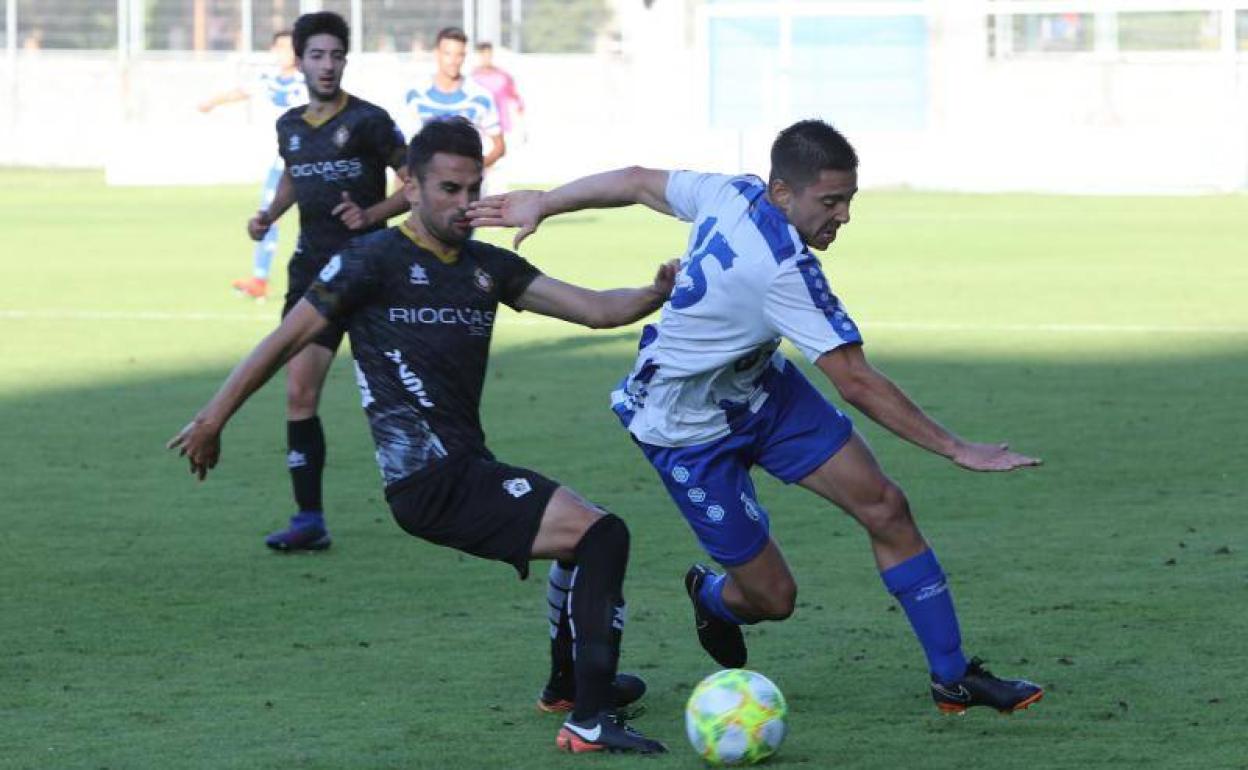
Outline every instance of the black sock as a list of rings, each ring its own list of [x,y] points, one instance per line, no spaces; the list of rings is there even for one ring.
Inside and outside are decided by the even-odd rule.
[[[551,669],[547,687],[552,693],[574,699],[575,694],[573,643],[567,607],[568,594],[571,589],[575,563],[556,561],[551,564],[548,580],[547,598],[551,640]]]
[[[575,660],[576,699],[572,719],[579,721],[590,719],[610,706],[611,687],[617,670],[624,617],[623,583],[629,554],[630,536],[624,521],[613,514],[607,514],[594,523],[583,536],[575,550],[576,565],[569,605]]]
[[[287,462],[290,473],[295,500],[300,511],[322,512],[322,476],[326,455],[325,439],[319,417],[315,416],[307,419],[287,422],[288,446]]]

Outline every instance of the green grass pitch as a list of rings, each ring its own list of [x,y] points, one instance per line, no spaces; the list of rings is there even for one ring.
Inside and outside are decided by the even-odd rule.
[[[498,325],[482,417],[499,457],[538,468],[624,516],[634,532],[623,668],[643,673],[652,688],[638,726],[674,749],[661,760],[565,756],[553,747],[558,720],[532,708],[547,667],[543,566],[524,584],[508,569],[410,539],[389,519],[347,358],[340,355],[323,400],[329,446],[325,499],[336,546],[322,556],[276,556],[260,540],[290,514],[280,382],[259,393],[225,432],[223,464],[200,485],[162,445],[211,394],[233,364],[272,326],[280,303],[257,306],[231,296],[227,283],[250,269],[250,245],[242,231],[258,189],[106,189],[98,173],[0,171],[0,768],[428,768],[699,767],[683,736],[683,700],[713,665],[696,644],[680,578],[700,551],[647,465],[607,410],[608,391],[630,365],[637,329],[596,332],[504,312]],[[950,575],[968,649],[1001,674],[1025,675],[1048,686],[1046,700],[1021,715],[939,716],[928,699],[922,654],[875,572],[864,537],[849,519],[801,490],[760,479],[760,494],[800,583],[799,610],[790,621],[748,629],[752,666],[779,683],[791,706],[791,733],[773,768],[1019,767],[1248,768],[1248,561],[1245,406],[1248,389],[1248,261],[1243,250],[1248,197],[1088,198],[866,192],[855,202],[854,221],[823,261],[837,291],[861,325],[871,358],[941,421],[970,439],[1002,440],[1045,459],[1044,468],[1007,475],[971,475],[855,419],[910,501]],[[685,229],[640,209],[555,220],[525,245],[524,254],[552,275],[602,288],[648,282],[656,263],[683,251]],[[293,240],[294,216],[284,222],[279,270]]]

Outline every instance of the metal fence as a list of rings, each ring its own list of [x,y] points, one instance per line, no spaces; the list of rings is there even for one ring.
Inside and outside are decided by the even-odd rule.
[[[365,52],[417,52],[430,48],[437,30],[447,26],[462,26],[473,40],[488,40],[515,51],[568,53],[591,52],[600,41],[610,17],[610,0],[0,0],[6,8],[5,46],[10,52],[44,50],[116,51],[125,57],[150,52],[247,52],[267,49],[275,31],[288,28],[299,14],[319,10],[335,11],[351,22],[353,50]]]

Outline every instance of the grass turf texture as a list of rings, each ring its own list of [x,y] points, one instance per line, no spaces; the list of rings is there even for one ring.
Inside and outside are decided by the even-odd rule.
[[[752,665],[778,683],[791,705],[791,734],[772,767],[813,767],[1246,767],[1248,586],[1242,397],[1248,387],[1248,270],[1241,247],[1248,198],[1123,199],[864,193],[855,204],[855,221],[825,258],[828,274],[864,331],[872,360],[950,426],[969,438],[1006,441],[1046,459],[1042,470],[975,476],[856,421],[909,498],[952,580],[969,652],[987,657],[997,673],[1025,675],[1048,686],[1049,696],[1025,715],[941,717],[929,702],[922,654],[877,576],[864,538],[852,522],[803,491],[761,479],[760,494],[802,587],[793,619],[748,629]],[[321,556],[273,556],[260,540],[290,514],[280,383],[261,391],[225,432],[223,465],[201,486],[162,447],[273,322],[280,302],[259,306],[231,297],[227,283],[251,267],[242,223],[253,209],[256,189],[105,189],[97,173],[0,171],[0,329],[1,350],[0,768],[585,767],[630,760],[560,756],[553,747],[558,721],[532,708],[547,667],[543,566],[524,584],[507,568],[436,548],[402,534],[386,509],[346,355],[337,361],[322,404],[329,444],[326,499],[335,548]],[[634,531],[624,668],[645,674],[651,689],[639,727],[674,750],[646,767],[698,767],[681,727],[684,699],[713,666],[696,644],[680,578],[700,552],[648,467],[607,410],[607,392],[631,363],[636,330],[598,332],[502,313],[482,416],[498,456],[539,469],[625,516]],[[684,228],[638,209],[580,215],[551,223],[525,245],[526,256],[555,276],[600,287],[644,283],[659,260],[681,252]],[[296,225],[283,221],[283,259]]]

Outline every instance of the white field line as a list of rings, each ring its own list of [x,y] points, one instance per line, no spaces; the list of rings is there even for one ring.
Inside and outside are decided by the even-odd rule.
[[[1214,325],[1070,324],[956,323],[865,320],[858,323],[865,330],[875,329],[925,332],[1009,332],[1069,334],[1185,334],[1208,335],[1248,335],[1248,326]],[[277,325],[277,306],[272,313],[259,314],[247,313],[178,312],[166,311],[102,311],[65,309],[23,310],[0,309],[0,320],[13,321],[36,320],[96,322],[101,321],[155,321],[229,323],[238,322]],[[526,315],[517,317],[508,317],[500,324],[524,326],[568,324],[553,318]]]

